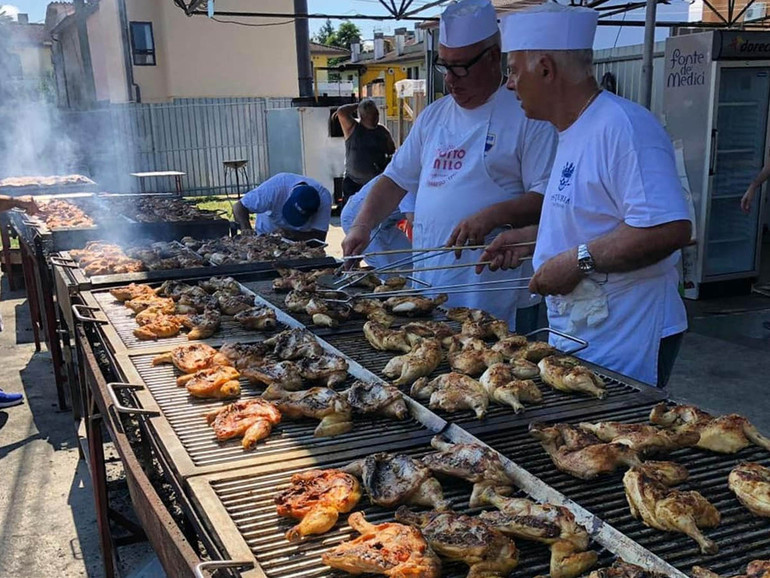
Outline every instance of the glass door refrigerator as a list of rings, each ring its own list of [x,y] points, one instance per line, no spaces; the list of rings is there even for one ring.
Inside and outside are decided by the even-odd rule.
[[[770,109],[770,32],[710,31],[667,38],[664,78],[664,123],[676,146],[682,150],[696,215],[696,246],[686,249],[684,261],[685,297],[697,298],[703,283],[757,277],[759,272],[764,187],[747,215],[740,210],[740,199],[768,156],[768,113]]]

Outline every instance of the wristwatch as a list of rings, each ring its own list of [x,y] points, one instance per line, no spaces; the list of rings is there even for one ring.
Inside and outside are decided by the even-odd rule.
[[[588,275],[595,271],[595,262],[586,244],[579,244],[577,251],[577,260],[578,268],[583,274]]]

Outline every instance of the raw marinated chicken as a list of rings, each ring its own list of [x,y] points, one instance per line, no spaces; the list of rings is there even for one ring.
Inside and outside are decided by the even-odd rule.
[[[376,349],[382,351],[394,351],[407,353],[411,351],[412,346],[407,337],[406,331],[402,328],[396,329],[390,329],[378,322],[374,321],[367,321],[363,327],[364,335],[369,343]]]
[[[321,420],[314,433],[315,437],[335,436],[349,431],[353,428],[352,417],[352,410],[345,397],[331,389],[323,387],[315,387],[305,391],[290,392],[277,385],[270,385],[261,396],[265,399],[274,401],[283,416],[293,419],[308,417]]]
[[[342,357],[327,353],[325,353],[317,357],[300,359],[297,363],[300,373],[304,379],[314,384],[329,387],[333,387],[342,383],[347,379],[348,361]]]
[[[176,307],[173,299],[160,297],[151,295],[141,295],[133,299],[124,302],[124,305],[130,309],[135,313],[139,313],[148,308],[152,307],[160,313],[171,314],[175,313]]]
[[[443,356],[440,341],[433,339],[423,339],[413,346],[411,351],[404,355],[394,357],[388,362],[383,370],[383,374],[392,379],[394,385],[409,385],[419,378],[428,375],[434,371],[441,362]]]
[[[351,307],[345,303],[337,303],[324,300],[318,297],[313,297],[306,306],[305,310],[307,314],[311,316],[314,325],[324,327],[336,327],[340,324],[348,320],[352,312]]]
[[[677,449],[696,445],[699,439],[699,433],[689,431],[677,432],[646,424],[629,424],[618,422],[600,422],[596,423],[582,422],[577,426],[596,436],[603,442],[621,443],[635,450],[641,455],[646,455],[673,451]]]
[[[633,467],[626,472],[623,478],[623,484],[632,515],[636,518],[641,518],[645,525],[664,531],[684,533],[697,542],[703,554],[715,554],[718,550],[717,544],[703,535],[700,528],[714,528],[720,524],[720,515],[718,510],[699,493],[695,491],[680,491],[668,487],[672,481],[665,476],[656,475],[649,463],[642,466]]]
[[[479,382],[468,376],[463,374],[453,372],[441,375],[431,381],[424,377],[414,382],[410,391],[411,395],[419,399],[429,399],[429,408],[434,409],[442,409],[448,412],[454,412],[469,409],[475,412],[477,418],[481,419],[486,415],[489,399],[483,387]]]
[[[574,426],[566,424],[556,424],[550,427],[544,424],[531,423],[528,429],[534,438],[541,442],[542,446],[551,457],[557,469],[581,479],[589,480],[599,475],[613,473],[619,466],[635,466],[641,463],[636,451],[623,444],[617,443],[603,443],[596,436]]]
[[[259,383],[268,386],[276,385],[288,391],[298,391],[305,388],[305,384],[303,379],[301,370],[295,362],[289,361],[282,361],[278,362],[268,362],[255,366],[248,366],[242,369],[243,377],[253,383]]]
[[[519,380],[512,365],[504,363],[498,363],[489,367],[481,376],[478,381],[483,387],[490,399],[502,404],[511,406],[516,414],[525,409],[524,403],[541,403],[543,394],[532,380]]]
[[[144,323],[137,328],[133,330],[133,335],[140,340],[153,340],[161,338],[169,338],[178,335],[183,325],[180,316],[172,315],[168,315],[158,312],[153,312],[152,318],[143,318]]]
[[[307,357],[311,358],[323,354],[323,349],[314,336],[305,329],[290,329],[282,332],[264,341],[264,343],[269,346],[274,348],[274,352],[280,359],[291,360]]]
[[[223,365],[232,365],[227,357],[210,346],[202,343],[194,343],[192,344],[186,344],[175,347],[172,351],[156,356],[152,361],[153,366],[165,363],[171,363],[183,373],[194,373],[205,368]]]
[[[394,578],[439,578],[441,574],[441,564],[439,559],[427,544],[420,531],[409,526],[396,523],[386,523],[375,525],[367,523],[362,512],[357,512],[348,517],[348,524],[362,536],[342,543],[332,550],[324,553],[322,557],[323,563],[330,567],[357,575],[363,573],[380,574]]]
[[[404,454],[394,454],[379,452],[350,464],[342,470],[357,476],[362,482],[371,503],[390,508],[403,504],[421,505],[439,510],[449,509],[449,503],[444,500],[442,486],[432,475],[429,469],[420,462]]]
[[[273,426],[280,423],[281,415],[278,409],[270,402],[260,399],[253,399],[235,402],[206,414],[206,420],[213,429],[218,440],[223,441],[238,437],[242,437],[242,445],[244,449],[252,449],[258,441],[269,436]]]
[[[386,308],[396,315],[415,316],[427,316],[437,307],[447,301],[448,296],[442,293],[433,298],[418,296],[401,296],[388,298],[385,302]]]
[[[617,559],[611,567],[604,568],[593,571],[588,576],[588,578],[667,578],[665,575],[647,570],[639,566],[622,561],[624,560]]]
[[[131,283],[129,286],[113,288],[109,292],[117,301],[124,302],[143,296],[151,296],[155,294],[155,290],[148,285]]]
[[[492,350],[499,352],[506,360],[510,360],[518,358],[521,350],[527,346],[529,342],[525,336],[513,334],[500,340],[492,346]]]
[[[292,474],[290,487],[279,493],[274,499],[279,515],[301,520],[299,524],[290,529],[285,536],[288,541],[297,541],[308,535],[325,533],[335,525],[340,513],[346,513],[353,509],[361,498],[361,490],[358,480],[351,475],[335,469],[321,470],[315,469]]]
[[[382,301],[374,299],[360,298],[352,300],[352,312],[359,316],[381,324],[386,327],[390,327],[394,321],[394,317],[389,315]]]
[[[254,307],[254,297],[249,295],[216,294],[220,311],[224,314],[233,316],[237,314],[250,309]]]
[[[277,324],[276,314],[274,310],[268,307],[262,306],[257,306],[244,310],[236,314],[234,318],[239,324],[248,329],[261,330],[271,330],[275,328]]]
[[[361,414],[377,414],[401,420],[408,416],[408,410],[402,394],[396,387],[375,383],[355,381],[349,389],[343,392],[354,411]]]
[[[603,400],[607,394],[603,380],[587,367],[581,364],[579,360],[571,357],[558,355],[552,355],[542,358],[538,364],[542,381],[557,390],[569,393],[575,392],[588,394]]]
[[[728,486],[736,495],[739,501],[750,511],[757,516],[770,517],[770,469],[756,463],[742,463],[735,467],[728,476]]]
[[[269,348],[263,343],[249,343],[227,342],[220,347],[219,352],[226,357],[230,364],[241,370],[251,366],[259,366],[266,362],[268,354],[273,350]]]
[[[241,391],[239,381],[240,373],[232,366],[215,366],[204,369],[192,374],[186,374],[177,378],[177,385],[184,386],[193,397],[202,398],[225,399],[239,396]]]
[[[694,431],[700,433],[700,438],[696,447],[720,453],[735,453],[747,447],[752,443],[770,451],[770,439],[764,436],[744,417],[737,414],[714,417],[694,406],[686,405],[680,405],[669,407],[664,403],[660,403],[651,410],[649,419],[651,423],[679,431]]]
[[[586,530],[576,522],[574,515],[565,507],[548,503],[538,504],[526,498],[513,498],[501,496],[492,486],[486,486],[480,496],[481,502],[496,506],[499,511],[483,511],[479,517],[490,526],[507,535],[528,540],[536,541],[549,545],[551,550],[550,571],[549,578],[574,578],[581,575],[596,563],[598,557],[596,552],[588,550],[589,536]]]
[[[738,575],[730,578],[770,578],[770,560],[754,560],[747,565],[746,574]],[[698,566],[693,566],[691,573],[694,578],[721,578],[720,575]]]
[[[531,341],[524,347],[520,349],[516,355],[520,358],[527,360],[534,363],[538,363],[545,357],[557,354],[557,350],[546,342],[540,341]]]
[[[180,319],[183,326],[190,330],[187,335],[188,340],[198,340],[207,338],[213,335],[219,328],[221,324],[221,314],[218,310],[208,309],[204,313],[180,316]]]
[[[298,291],[292,291],[287,294],[284,300],[287,310],[294,313],[301,313],[305,312],[306,307],[313,297],[313,295],[309,293]]]
[[[461,561],[469,566],[468,578],[506,578],[518,564],[518,552],[514,542],[476,517],[447,512],[438,512],[434,511],[418,513],[412,512],[407,507],[400,507],[396,513],[396,520],[419,528],[431,548],[441,556],[452,561]]]
[[[473,337],[456,336],[453,340],[449,347],[448,360],[453,371],[473,376],[477,376],[482,373],[490,366],[503,361],[502,355],[498,352],[494,351],[490,348],[480,339]]]
[[[504,493],[514,484],[506,472],[498,454],[490,449],[474,443],[456,444],[445,441],[439,436],[435,436],[431,441],[431,446],[440,451],[425,455],[421,462],[433,472],[460,478],[474,484],[473,490],[469,503],[470,508],[482,505],[480,497],[483,490],[488,487],[493,487]]]

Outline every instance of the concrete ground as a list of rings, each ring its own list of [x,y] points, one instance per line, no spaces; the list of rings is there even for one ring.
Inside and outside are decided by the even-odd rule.
[[[10,292],[4,279],[0,288],[0,311],[6,326],[0,337],[0,386],[7,391],[25,393],[25,404],[0,411],[0,575],[35,578],[42,576],[103,576],[94,512],[92,492],[86,465],[79,457],[75,427],[70,413],[58,411],[50,356],[46,351],[35,353],[24,291]],[[770,331],[763,327],[763,322],[770,321],[770,298],[756,295],[688,303],[691,330],[686,336],[669,386],[672,396],[720,413],[736,412],[746,415],[766,434],[770,435],[770,390],[767,386],[770,369]],[[149,547],[145,544],[120,548],[120,567],[124,576],[153,578],[163,575]],[[329,237],[331,253],[338,257],[342,231],[334,225]],[[119,484],[115,499],[128,499],[126,490],[121,498]]]

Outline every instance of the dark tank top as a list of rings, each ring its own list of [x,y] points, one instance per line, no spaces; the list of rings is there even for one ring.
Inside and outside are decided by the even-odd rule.
[[[388,151],[388,133],[386,128],[380,125],[373,129],[369,129],[357,122],[352,134],[345,142],[346,153],[345,160],[345,173],[347,177],[359,184],[365,184],[378,175],[382,173],[387,163],[386,155]]]

